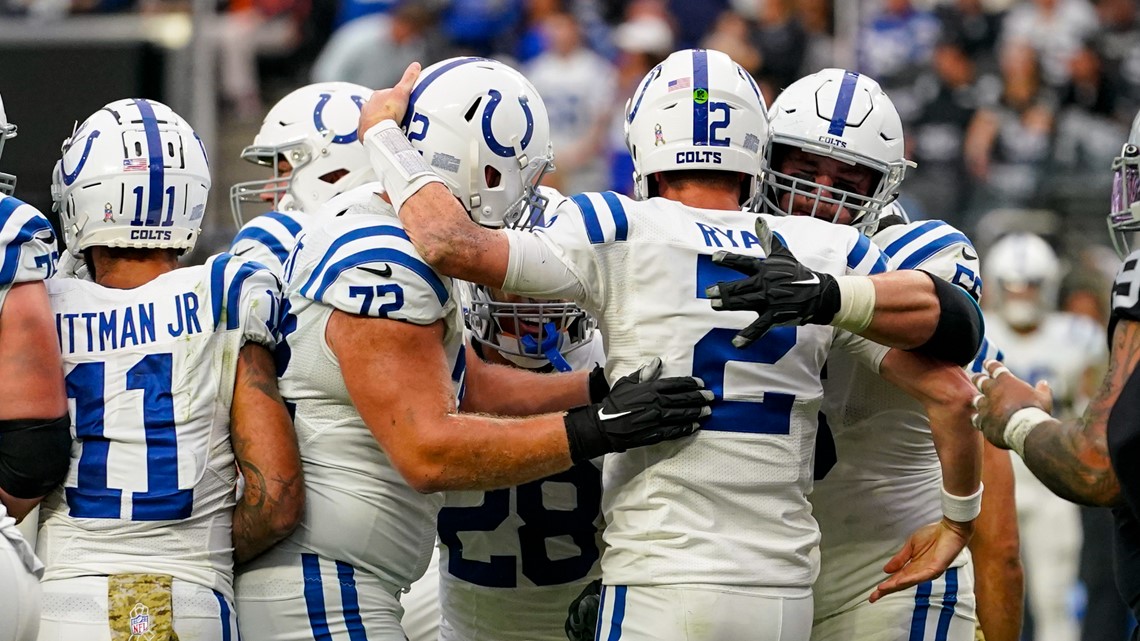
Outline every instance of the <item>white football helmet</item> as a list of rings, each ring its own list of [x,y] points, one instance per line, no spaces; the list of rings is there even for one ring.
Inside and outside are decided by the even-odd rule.
[[[186,251],[192,249],[198,236],[211,182],[204,146],[195,132],[177,113],[159,102],[143,99],[125,99],[108,104],[85,120],[62,145],[63,153],[53,172],[53,199],[60,216],[68,250],[78,258],[87,247],[166,248]]]
[[[901,119],[892,102],[876,81],[858,73],[841,69],[825,69],[795,82],[784,90],[774,102],[770,111],[769,136],[762,163],[764,211],[774,214],[791,214],[780,204],[784,196],[807,198],[812,202],[812,216],[821,202],[835,205],[834,222],[838,222],[841,210],[845,208],[854,215],[851,225],[871,234],[883,208],[897,197],[907,167],[916,166],[904,158],[904,143]],[[842,184],[822,185],[812,178],[791,175],[776,170],[786,152],[792,148],[837,159],[847,164],[871,168],[879,178],[868,193],[858,193],[842,188]]]
[[[757,191],[760,156],[768,128],[765,103],[755,80],[726,54],[716,50],[690,49],[676,52],[650,71],[642,81],[637,92],[626,104],[625,133],[634,166],[634,181],[637,199],[645,199],[657,195],[655,182],[649,178],[659,172],[686,170],[711,170],[741,173],[752,178],[741,194],[746,201],[752,200]]]
[[[16,137],[17,133],[17,125],[8,122],[2,99],[0,99],[0,155],[2,155],[5,142],[8,139]],[[14,191],[16,182],[16,178],[14,174],[0,172],[0,194],[11,195]]]
[[[502,63],[484,58],[462,57],[445,60],[423,70],[413,88],[402,125],[412,146],[418,150],[468,211],[473,221],[488,227],[529,227],[532,223],[530,212],[542,211],[547,200],[536,190],[544,175],[553,169],[553,153],[550,141],[547,109],[536,89],[522,74]]]
[[[540,369],[551,365],[558,371],[568,371],[572,368],[564,357],[594,340],[597,322],[592,316],[572,302],[544,301],[503,294],[481,285],[467,284],[464,318],[474,340],[498,352],[517,366],[527,369]]]
[[[376,179],[364,147],[358,143],[357,131],[361,109],[372,93],[367,87],[345,82],[325,82],[305,86],[290,93],[273,106],[267,114],[253,143],[242,151],[242,159],[272,169],[271,178],[235,183],[230,190],[231,210],[239,229],[246,220],[242,207],[264,211],[267,207],[282,211],[299,210],[306,213],[314,213],[331,198],[352,188]],[[285,176],[278,170],[278,161],[284,159],[292,169]]]
[[[995,243],[985,257],[983,270],[988,296],[992,296],[998,312],[1011,327],[1032,329],[1040,324],[1046,314],[1056,309],[1062,275],[1061,263],[1049,243],[1039,236],[1022,232],[1005,235]]]
[[[1129,136],[1121,151],[1120,155],[1113,160],[1112,169],[1114,174],[1110,213],[1108,217],[1108,225],[1114,247],[1121,258],[1127,257],[1131,250],[1130,245],[1131,235],[1140,230],[1140,112],[1138,112],[1132,123]]]

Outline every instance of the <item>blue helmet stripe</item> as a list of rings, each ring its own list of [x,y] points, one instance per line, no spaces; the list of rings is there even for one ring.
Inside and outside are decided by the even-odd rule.
[[[147,142],[149,161],[149,181],[146,225],[159,225],[162,221],[162,207],[165,184],[164,175],[164,162],[162,150],[162,144],[156,115],[149,101],[135,98],[134,102],[139,110]]]
[[[708,95],[708,84],[707,51],[703,49],[693,49],[693,145],[708,145],[708,118],[709,114]],[[705,100],[698,102],[696,98],[698,92],[703,90],[705,94]]]
[[[485,61],[485,58],[475,57],[458,59],[443,65],[421,80],[410,95],[408,105],[401,126],[406,129],[410,123],[412,117],[415,112],[415,106],[418,99],[431,83],[438,79],[441,75],[458,66],[474,62]]]
[[[660,71],[661,65],[659,64],[647,74],[638,92],[637,97],[632,109],[629,114],[627,119],[630,124],[636,115],[647,90],[648,86]]]
[[[844,132],[859,76],[858,72],[845,71],[828,131],[830,135],[842,136]]]

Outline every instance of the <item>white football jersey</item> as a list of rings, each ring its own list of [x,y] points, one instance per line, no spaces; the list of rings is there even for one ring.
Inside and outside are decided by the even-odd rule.
[[[597,317],[606,342],[607,378],[613,382],[658,355],[664,362],[663,376],[696,375],[717,395],[712,415],[695,436],[605,457],[603,507],[607,527],[602,564],[607,583],[618,585],[714,584],[808,588],[817,571],[809,554],[820,536],[805,495],[811,489],[811,460],[822,390],[819,373],[834,342],[863,354],[868,365],[875,368],[887,349],[824,326],[778,327],[743,351],[731,345],[733,336],[757,317],[753,312],[714,312],[704,290],[719,281],[739,279],[742,274],[712,263],[712,254],[722,249],[763,257],[762,243],[753,231],[758,216],[745,212],[694,209],[659,197],[641,203],[608,192],[575,196],[559,205],[553,223],[535,233],[573,274],[575,301]],[[808,218],[762,217],[807,267],[831,274],[867,274],[886,269],[880,251],[855,230]],[[506,289],[519,284],[513,265]],[[511,243],[525,241],[512,234]]]
[[[602,543],[601,494],[601,469],[588,461],[556,475],[519,486],[486,492],[448,492],[437,523],[441,547],[440,576],[441,641],[479,639],[483,641],[563,641],[568,606],[590,581],[599,578]],[[589,343],[564,355],[574,371],[590,369],[605,362],[602,338],[596,330]],[[492,349],[475,342],[476,350]]]
[[[986,316],[987,334],[1000,344],[1005,354],[1004,362],[1016,376],[1032,384],[1045,379],[1052,389],[1057,411],[1069,415],[1082,408],[1074,408],[1074,404],[1080,400],[1081,387],[1086,371],[1103,363],[1108,356],[1104,329],[1094,321],[1084,316],[1063,312],[1049,313],[1034,332],[1023,335],[1012,330],[996,311],[989,311]]]
[[[370,572],[392,585],[405,589],[424,572],[435,537],[435,521],[443,495],[418,493],[405,482],[356,410],[346,388],[340,367],[325,340],[326,324],[334,309],[353,314],[428,325],[441,320],[445,322],[444,348],[452,373],[457,401],[462,397],[465,360],[463,325],[451,279],[437,274],[419,257],[394,212],[365,185],[352,191],[364,190],[366,204],[353,205],[344,213],[306,231],[286,264],[286,298],[278,356],[281,395],[295,411],[294,421],[298,437],[307,493],[302,523],[277,549],[290,553],[313,553]]]
[[[844,354],[836,354],[828,360],[823,383],[825,393],[816,463],[816,485],[810,497],[821,531],[821,572],[815,587],[815,620],[826,618],[866,600],[873,588],[887,576],[880,569],[897,552],[914,530],[941,519],[941,468],[923,405]],[[890,270],[920,269],[980,296],[979,259],[968,237],[942,221],[925,221],[881,227],[872,238],[886,256]],[[975,362],[995,355],[987,342]],[[951,567],[963,566],[970,558],[964,551]]]
[[[0,263],[0,313],[9,290],[14,284],[44,280],[53,274],[58,257],[54,232],[49,222],[37,209],[11,196],[0,194],[0,247],[4,251]],[[4,506],[0,503],[0,535],[10,540],[13,548],[30,572],[41,573],[43,567],[16,526],[15,520],[8,516]]]
[[[60,342],[75,438],[70,469],[65,483],[44,500],[37,550],[47,567],[44,580],[125,573],[162,573],[232,596],[232,512],[235,501],[236,466],[230,443],[230,414],[239,350],[248,340],[274,348],[280,293],[278,279],[261,265],[221,253],[200,266],[176,269],[134,289],[111,289],[80,279],[54,279],[47,282]]]
[[[0,262],[0,311],[12,284],[44,280],[54,274],[58,258],[54,231],[46,218],[35,208],[11,196],[0,194],[0,246],[4,252]]]
[[[273,211],[255,217],[245,224],[234,237],[229,250],[234,255],[258,262],[267,267],[280,278],[283,273],[283,265],[295,245],[302,231],[309,221],[309,217],[298,211],[281,212]]]

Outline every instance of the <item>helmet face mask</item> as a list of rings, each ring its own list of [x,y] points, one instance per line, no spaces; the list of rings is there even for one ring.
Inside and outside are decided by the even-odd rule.
[[[804,214],[856,227],[869,234],[874,232],[883,209],[896,199],[907,169],[915,165],[903,157],[903,129],[897,110],[877,82],[865,76],[840,69],[826,69],[796,81],[787,88],[772,105],[768,140],[762,160],[762,211],[780,215]],[[843,170],[829,176],[831,184],[821,184],[817,178],[828,173],[821,171],[812,177],[787,171],[785,160],[791,156],[790,149],[843,163],[847,166],[864,168],[876,177],[866,190],[844,188]]]
[[[402,127],[413,147],[420,151],[476,223],[489,227],[527,228],[536,225],[547,202],[537,189],[546,173],[554,169],[546,107],[534,86],[519,72],[494,60],[469,57],[445,60],[424,70],[415,84]]]
[[[1120,156],[1115,158],[1112,165],[1113,174],[1113,183],[1110,213],[1108,217],[1108,226],[1113,245],[1120,257],[1124,258],[1131,253],[1131,239],[1133,234],[1140,231],[1140,147],[1130,142],[1123,146]]]
[[[762,195],[769,212],[785,215],[807,215],[839,224],[862,228],[874,224],[886,203],[878,195],[889,188],[885,171],[857,162],[827,148],[822,149],[826,154],[792,145],[779,144],[769,141],[765,156],[774,159],[763,177]],[[829,175],[831,185],[824,185],[815,180],[819,175]]]
[[[375,180],[365,149],[358,143],[356,130],[361,108],[372,91],[362,86],[341,82],[326,82],[306,86],[292,92],[270,109],[254,142],[243,150],[241,156],[244,160],[272,170],[272,175],[265,178],[237,183],[230,187],[230,205],[235,222],[240,228],[252,216],[269,210],[315,212],[331,198],[352,188]]]
[[[474,340],[500,353],[504,358],[521,367],[535,369],[551,364],[552,358],[559,359],[590,342],[597,324],[595,319],[575,304],[563,301],[546,301],[510,295],[479,285],[469,285],[469,300],[464,316]]]
[[[68,250],[77,257],[90,246],[173,249],[183,252],[192,249],[199,233],[211,181],[204,146],[194,130],[177,114],[159,102],[141,99],[127,99],[108,104],[84,121],[63,144],[62,155],[53,172],[53,207],[59,212]]]
[[[6,115],[2,100],[0,100],[0,157],[2,155],[6,140],[16,137],[17,133],[17,126],[7,121]],[[9,173],[0,172],[0,194],[7,195],[13,195],[16,183],[16,176]]]

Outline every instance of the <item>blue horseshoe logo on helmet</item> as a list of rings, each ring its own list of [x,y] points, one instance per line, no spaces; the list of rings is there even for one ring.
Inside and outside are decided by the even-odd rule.
[[[502,100],[502,96],[499,91],[492,89],[489,92],[490,99],[482,117],[482,131],[484,139],[489,149],[498,156],[509,158],[515,156],[514,150],[499,143],[494,136],[491,126],[491,121],[494,111]],[[521,141],[520,149],[524,149],[529,145],[534,129],[534,118],[526,97],[520,96],[519,101],[526,119],[526,130]]]
[[[322,93],[318,102],[315,107],[313,115],[314,125],[318,131],[330,131],[323,122],[322,113],[325,106],[331,99],[332,95],[328,93]],[[335,131],[331,142],[338,144],[345,144],[357,141],[357,132],[354,128],[350,133],[336,136]],[[365,102],[362,97],[353,95],[351,99],[357,105],[358,109],[362,109]]]
[[[63,180],[65,185],[69,186],[74,183],[87,161],[94,142],[100,135],[100,130],[94,130],[86,139],[84,149],[80,159],[76,166],[72,172],[67,172],[61,158],[60,165]],[[70,151],[70,144],[68,148]]]

